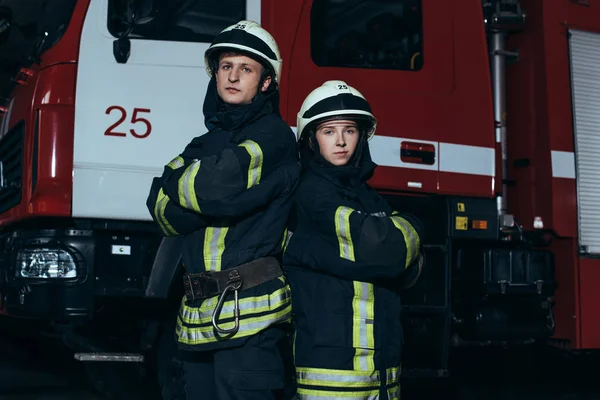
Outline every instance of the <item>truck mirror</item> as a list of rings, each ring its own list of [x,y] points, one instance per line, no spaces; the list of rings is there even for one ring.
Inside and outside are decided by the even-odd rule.
[[[123,64],[127,62],[129,58],[131,50],[131,41],[126,37],[122,37],[113,41],[113,54],[117,63]]]
[[[127,63],[131,53],[131,41],[128,36],[134,30],[136,26],[147,24],[154,21],[159,11],[159,0],[133,0],[128,4],[125,31],[121,33],[117,39],[113,41],[113,54],[116,61],[121,64]]]

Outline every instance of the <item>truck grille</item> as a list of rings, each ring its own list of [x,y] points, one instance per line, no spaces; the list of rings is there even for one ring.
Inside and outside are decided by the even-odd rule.
[[[23,154],[24,132],[24,122],[21,121],[0,139],[0,213],[4,212],[20,203],[22,195],[22,166]]]

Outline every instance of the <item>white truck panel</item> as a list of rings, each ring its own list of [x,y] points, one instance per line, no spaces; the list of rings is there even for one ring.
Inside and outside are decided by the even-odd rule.
[[[180,153],[191,139],[206,132],[202,107],[209,78],[205,71],[203,55],[209,43],[199,43],[141,40],[131,40],[131,54],[126,64],[118,64],[113,57],[113,37],[107,29],[107,0],[92,0],[87,14],[82,33],[78,66],[76,90],[72,217],[103,218],[130,220],[151,220],[145,203],[153,177],[161,174],[164,165]],[[248,17],[260,22],[260,0],[248,0]],[[122,122],[107,135],[107,130],[122,118]],[[141,118],[146,119],[152,127],[147,137],[147,125]],[[136,123],[133,118],[141,119]]]

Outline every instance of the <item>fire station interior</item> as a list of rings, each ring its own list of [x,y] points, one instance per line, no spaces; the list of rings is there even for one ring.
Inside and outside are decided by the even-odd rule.
[[[264,27],[271,29],[283,52],[286,81],[281,82],[282,117],[295,129],[296,114],[308,88],[338,77],[358,86],[381,114],[378,129],[384,141],[370,143],[373,159],[381,165],[371,182],[394,209],[409,210],[428,227],[423,249],[426,265],[416,286],[402,294],[402,371],[403,398],[477,399],[600,399],[600,387],[594,375],[600,358],[600,324],[597,317],[600,277],[599,161],[600,133],[600,35],[600,0],[442,0],[367,0],[209,0],[126,0],[0,0],[0,351],[12,356],[0,358],[0,394],[42,396],[56,392],[60,398],[119,398],[116,392],[129,393],[129,398],[167,398],[160,363],[174,355],[173,339],[162,332],[174,323],[163,315],[181,300],[182,288],[170,285],[182,277],[178,258],[155,274],[157,247],[176,254],[180,244],[165,241],[148,222],[59,217],[18,219],[17,206],[26,212],[27,184],[35,183],[38,170],[22,164],[23,186],[5,184],[4,159],[16,142],[10,142],[16,127],[36,135],[26,119],[13,127],[7,116],[14,97],[29,107],[36,101],[17,97],[46,65],[43,58],[62,40],[78,41],[90,1],[107,7],[105,25],[110,39],[110,60],[114,65],[128,65],[138,41],[209,43],[227,24],[244,19],[248,8],[260,4]],[[86,320],[51,320],[27,307],[30,287],[13,278],[7,242],[33,231],[93,232],[97,245],[111,246],[115,237],[131,237],[152,255],[127,268],[139,274],[133,282],[126,272],[112,275],[98,266],[87,286]],[[46,295],[70,305],[74,297],[52,289]],[[34,387],[2,378],[3,373],[42,383]],[[123,316],[133,309],[141,319],[133,324]],[[26,140],[19,145],[34,151],[41,142]],[[132,300],[126,307],[120,302],[126,291]],[[154,312],[161,314],[161,322],[149,321]],[[144,333],[132,338],[130,333],[142,326]],[[163,298],[149,296],[152,291],[165,293]],[[99,362],[100,354],[114,362]]]

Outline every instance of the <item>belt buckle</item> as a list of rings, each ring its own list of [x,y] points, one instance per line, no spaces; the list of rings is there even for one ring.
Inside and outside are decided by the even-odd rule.
[[[196,297],[195,296],[194,286],[191,274],[185,272],[183,281],[184,285],[185,294],[188,299],[188,301],[195,301]]]

